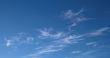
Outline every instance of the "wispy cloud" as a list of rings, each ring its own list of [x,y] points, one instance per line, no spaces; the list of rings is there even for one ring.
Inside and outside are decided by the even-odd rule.
[[[65,46],[63,45],[59,45],[55,44],[57,45],[53,44],[52,45],[48,45],[44,47],[45,46],[41,47],[34,52],[22,58],[25,58],[30,57],[31,58],[40,57],[40,56],[52,53],[60,51],[64,48],[61,48]]]
[[[77,56],[74,58],[96,58],[96,56],[93,56],[96,51],[92,50],[88,51],[81,53]]]
[[[58,52],[62,50],[67,46],[72,44],[76,44],[81,43],[79,42],[86,39],[84,38],[88,38],[92,36],[90,35],[95,32],[92,32],[85,34],[86,33],[77,35],[73,34],[68,34],[65,32],[61,32],[49,31],[41,30],[40,32],[40,36],[44,38],[45,38],[49,37],[47,38],[50,39],[50,38],[55,40],[50,41],[52,42],[52,43],[48,45],[42,46],[44,47],[39,46],[42,47],[38,49],[33,53],[29,54],[26,58],[28,57],[32,58],[33,57],[40,57],[42,55],[53,53]],[[104,31],[108,30],[108,28],[104,28],[106,27],[102,28],[98,30],[96,30],[97,32],[95,33],[98,33],[99,34],[100,32],[102,35]],[[92,53],[93,53],[93,51],[89,51],[84,53],[83,52],[80,56],[86,57],[84,56],[89,55]],[[96,42],[90,42],[85,44],[88,46],[96,46]],[[74,51],[72,52],[73,54],[78,53],[82,53],[79,51]],[[48,36],[47,35],[45,36],[44,34],[48,34]],[[45,40],[47,39],[43,39]]]
[[[62,31],[64,30],[60,31],[54,30],[52,28],[48,28],[40,29],[37,31],[39,32],[37,36],[38,40],[44,41],[47,40],[51,40],[47,42],[50,42],[49,43],[49,44],[46,42],[41,43],[39,43],[44,45],[42,45],[36,46],[35,49],[31,54],[27,55],[24,57],[22,58],[38,58],[40,56],[47,54],[54,53],[58,52],[62,50],[66,47],[72,44],[77,44],[81,42],[79,41],[83,41],[87,39],[85,38],[88,38],[96,36],[102,35],[109,30],[110,30],[110,28],[108,27],[104,27],[100,29],[90,32],[81,34],[76,34],[73,32],[72,31],[73,29],[72,28],[76,26],[81,22],[88,20],[90,18],[85,17],[82,13],[84,12],[84,9],[82,9],[77,12],[73,12],[73,10],[68,10],[63,14],[64,18],[69,19],[70,19],[71,23],[72,24],[68,26],[70,27],[66,29],[68,30],[69,28],[69,31]],[[34,43],[35,46],[35,43],[38,41],[34,40],[37,38],[29,36],[28,36],[23,33],[19,33],[17,36],[13,36],[10,38],[8,38],[4,41],[6,41],[6,47],[8,47],[19,44],[21,45],[22,44],[30,43]],[[75,58],[79,58],[81,57],[86,58],[84,57],[88,58],[90,57],[91,58],[93,57],[90,55],[94,53],[94,51],[87,51],[82,53],[82,51],[76,50],[77,51],[72,51],[73,54],[78,54],[80,55]],[[88,46],[96,46],[96,42],[89,42],[85,44]],[[35,42],[33,41],[37,41]]]
[[[97,43],[95,42],[89,42],[85,44],[88,46],[95,47],[97,46]]]
[[[27,36],[23,35],[20,34],[22,33],[18,34],[17,35],[5,38],[5,40],[6,44],[5,42],[6,47],[16,46],[21,44],[32,43],[34,41],[34,37]]]
[[[82,37],[82,35],[70,35],[66,36],[63,38],[55,41],[58,43],[67,45],[68,44],[79,43],[79,41],[83,40]]]
[[[75,17],[82,15],[82,11],[83,13],[84,9],[79,10],[78,12],[74,12],[74,11],[70,9],[66,11],[65,10],[63,17],[64,15],[64,18],[68,19],[72,19],[76,20],[73,18],[77,18]]]
[[[48,37],[48,39],[53,39],[53,40],[51,40],[51,44],[47,44],[45,46],[39,46],[40,48],[37,47],[36,49],[38,50],[35,50],[36,51],[30,54],[26,58],[29,57],[31,58],[31,57],[40,57],[41,55],[50,54],[50,53],[55,53],[60,51],[63,50],[67,46],[71,44],[76,44],[76,43],[79,43],[79,41],[81,41],[83,36],[82,35],[71,35],[71,34],[70,35],[65,32],[54,32],[54,31],[49,31],[45,33],[45,30],[42,30],[40,31],[40,38],[44,37],[43,38],[47,38]],[[49,35],[48,36],[43,35],[42,33],[45,33],[45,34],[48,33]],[[47,39],[43,39],[43,40],[47,40]],[[43,31],[41,32],[41,31]],[[37,48],[38,48],[38,49]]]
[[[46,28],[42,30],[39,30],[40,34],[38,37],[42,39],[48,38],[57,39],[62,37],[66,35],[62,32],[56,32],[51,30],[53,29]]]
[[[97,30],[88,34],[91,36],[97,36],[102,35],[106,32],[110,30],[110,28],[108,27],[104,27],[102,28]]]
[[[88,18],[83,15],[84,9],[83,8],[79,10],[80,11],[75,12],[72,10],[71,9],[64,12],[63,16],[65,19],[69,19],[71,22],[71,26],[70,24],[68,29],[71,31],[74,29],[72,28],[78,25],[78,24],[82,22],[93,18]]]
[[[49,53],[56,52],[63,49],[60,49],[65,46],[63,45],[49,45],[44,48],[40,49],[41,50],[37,53],[39,54],[45,54]]]
[[[81,53],[81,51],[77,51],[79,50],[75,51],[72,51],[72,54],[77,54]]]
[[[49,29],[45,28],[42,30],[37,30],[39,31],[41,36],[45,37],[50,36],[50,32],[51,30],[52,29],[48,28]]]

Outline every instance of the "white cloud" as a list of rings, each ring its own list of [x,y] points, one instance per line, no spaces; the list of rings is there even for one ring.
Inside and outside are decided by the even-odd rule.
[[[38,37],[41,39],[49,38],[52,39],[50,38],[54,39],[58,39],[66,35],[62,32],[56,32],[51,30],[53,29],[46,28],[42,30],[39,30],[40,34]]]
[[[72,54],[77,54],[81,53],[81,51],[72,51]]]
[[[53,41],[54,42],[48,45],[46,45],[42,47],[40,46],[40,48],[36,48],[37,50],[33,53],[28,55],[27,57],[40,57],[40,56],[45,54],[55,53],[55,52],[58,52],[64,49],[63,49],[70,44],[73,44],[73,43],[79,43],[79,41],[81,41],[81,38],[83,37],[82,35],[68,35],[63,32],[63,34],[59,32],[59,33],[56,33],[56,34],[58,34],[58,36],[55,36],[55,37],[60,37],[58,39],[56,39]],[[64,36],[63,34],[65,34]],[[54,33],[55,34],[55,33]],[[60,36],[59,35],[60,35]],[[63,36],[62,35],[63,35]]]
[[[74,11],[70,9],[70,10],[65,11],[63,15],[65,17],[63,18],[75,20],[74,18],[78,17],[83,14],[81,13],[85,10],[83,9],[79,10],[78,12],[74,12]]]
[[[71,35],[67,36],[69,35],[65,35],[65,36],[59,39],[54,40],[52,45],[49,45],[44,48],[40,50],[40,54],[47,53],[56,52],[61,50],[69,44],[76,43],[77,43],[82,40],[81,37],[83,36],[79,35],[72,35],[74,36]]]
[[[74,14],[72,10],[67,10],[64,14],[65,18],[70,19],[74,17]]]
[[[6,40],[6,47],[10,47],[12,44],[12,40]]]
[[[85,44],[88,46],[95,47],[97,46],[97,43],[95,42],[89,42]]]
[[[86,45],[92,45],[97,43],[95,42],[88,42],[90,43],[86,43]]]
[[[82,37],[83,39],[84,35],[78,35],[72,34],[74,35],[68,34],[65,32],[59,32],[49,31],[49,30],[47,27],[45,31],[45,28],[44,30],[40,30],[40,38],[46,38],[48,37],[48,39],[52,38],[53,39],[54,37],[54,40],[51,41],[52,43],[48,45],[42,46],[44,47],[38,46],[41,48],[36,48],[37,50],[33,53],[28,55],[27,57],[36,57],[40,56],[44,54],[48,54],[58,52],[65,48],[67,46],[71,44],[75,44],[80,42],[79,41],[83,40]],[[47,36],[44,35],[45,33],[46,35]],[[48,30],[48,31],[47,32],[47,30]],[[47,35],[48,33],[48,36]],[[46,39],[44,39],[44,40],[45,40]],[[78,54],[78,51],[77,52]]]
[[[92,55],[97,51],[91,50],[89,51],[88,51],[81,53],[74,58],[95,58],[97,57]]]
[[[47,38],[49,39],[53,39],[55,40],[51,40],[51,44],[45,44],[45,42],[42,43],[46,45],[44,46],[38,46],[38,48],[36,47],[33,53],[32,53],[27,56],[26,57],[26,58],[30,57],[31,58],[37,58],[38,56],[42,56],[44,54],[48,54],[58,52],[60,51],[69,45],[73,44],[80,43],[81,40],[85,40],[82,38],[85,38],[89,36],[89,37],[91,36],[95,36],[103,34],[103,33],[109,29],[108,27],[103,27],[105,28],[100,28],[102,29],[97,30],[94,32],[89,33],[85,34],[78,34],[80,35],[70,34],[70,32],[72,31],[62,32],[56,32],[56,29],[54,32],[53,29],[46,28],[41,30],[42,29],[38,30],[40,33],[38,36],[38,38],[41,38],[38,40],[42,39],[46,40]],[[69,30],[72,30],[72,28],[81,22],[88,20],[88,18],[86,18],[86,17],[82,15],[83,10],[84,11],[82,8],[81,10],[77,12],[73,12],[72,10],[67,10],[69,11],[64,12],[64,14],[63,14],[66,19],[70,19],[72,22],[72,23],[69,28]],[[23,37],[18,37],[16,41],[15,39],[14,42],[20,42],[24,43],[32,41],[34,41],[34,38],[32,37],[26,37],[28,36],[25,37],[21,38]],[[80,56],[84,56],[88,55],[86,56],[90,55],[91,58],[91,54],[95,52],[93,51],[88,51],[83,53],[80,52],[82,51],[72,51],[73,54],[76,54],[81,53],[78,57],[80,58]],[[86,45],[91,46],[89,45],[94,45],[94,47],[96,43],[94,42],[88,42],[90,43],[86,43]],[[11,45],[9,40],[7,43],[7,46],[10,46]],[[67,34],[68,32],[69,34]]]
[[[41,32],[40,30],[41,36],[50,36],[50,32],[45,30],[41,30]]]
[[[18,34],[14,36],[7,37],[5,40],[6,43],[5,43],[7,47],[20,45],[23,44],[32,44],[33,40],[34,42],[34,37],[27,36],[23,35],[21,34],[22,33]]]
[[[48,46],[38,48],[36,52],[35,50],[35,52],[30,54],[29,55],[24,57],[24,58],[31,57],[29,58],[40,57],[42,55],[48,54],[51,53],[57,52],[62,50],[62,47],[64,47],[64,45],[46,45]]]
[[[67,36],[66,36],[62,39],[57,41],[60,43],[67,44],[69,44],[77,43],[81,40],[83,39],[81,39],[82,35],[69,35]]]
[[[90,34],[95,32],[92,32],[88,34],[82,34],[78,35],[72,34],[68,34],[65,32],[59,32],[51,31],[47,28],[46,30],[41,30],[40,33],[41,38],[44,37],[42,38],[47,38],[47,36],[50,40],[50,38],[54,39],[53,38],[55,39],[51,41],[52,43],[51,44],[47,44],[44,46],[38,46],[41,48],[36,48],[36,50],[32,53],[25,57],[26,58],[28,57],[33,58],[31,57],[35,58],[33,57],[39,57],[43,55],[53,53],[58,52],[65,48],[67,46],[71,44],[81,43],[79,42],[82,40],[86,40],[82,38],[84,38],[92,35]],[[88,51],[83,53],[80,51],[73,51],[72,53],[74,54],[81,53],[80,56],[85,57],[87,55],[89,55],[93,53],[93,51]],[[96,33],[99,32],[97,33],[101,33],[108,29],[109,28],[103,28],[99,30],[98,29]],[[94,42],[88,42],[90,43],[86,43],[86,45],[91,46],[89,45],[96,46],[96,43]]]
[[[108,27],[104,27],[100,29],[93,32],[89,33],[90,36],[94,36],[103,35],[104,33],[105,32],[109,30],[110,30],[110,28]]]
[[[26,37],[26,40],[24,40],[24,43],[29,43],[29,44],[34,42],[35,39],[34,37]],[[35,44],[36,43],[34,43],[34,44]]]
[[[74,12],[74,11],[70,9],[70,10],[65,11],[63,15],[63,16],[65,19],[69,19],[71,22],[71,26],[70,24],[68,30],[71,31],[73,31],[73,28],[78,25],[82,22],[93,18],[88,18],[83,15],[84,9],[80,9],[78,12]]]
[[[38,54],[44,54],[49,53],[56,52],[63,49],[61,48],[65,46],[63,45],[50,45],[40,50]]]

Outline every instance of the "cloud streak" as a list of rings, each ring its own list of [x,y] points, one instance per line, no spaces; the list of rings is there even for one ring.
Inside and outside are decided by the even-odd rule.
[[[106,32],[110,30],[110,28],[108,27],[104,27],[102,28],[97,30],[88,34],[91,36],[97,36],[102,35]]]
[[[93,56],[96,51],[92,50],[88,51],[82,53],[75,57],[76,58],[96,58],[96,56]]]

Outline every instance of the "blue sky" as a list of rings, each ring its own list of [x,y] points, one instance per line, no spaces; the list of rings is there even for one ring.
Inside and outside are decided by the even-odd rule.
[[[0,58],[110,58],[110,13],[110,9],[109,4],[110,6],[110,1],[108,0],[0,0]]]

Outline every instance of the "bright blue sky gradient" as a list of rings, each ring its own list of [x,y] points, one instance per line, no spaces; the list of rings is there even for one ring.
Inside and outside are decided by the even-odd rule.
[[[110,5],[110,1],[108,0],[4,0],[0,0],[0,58],[110,58]]]

